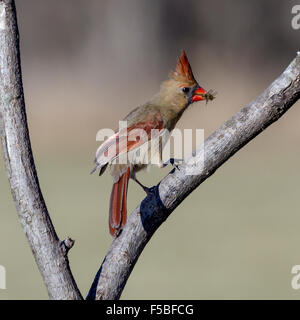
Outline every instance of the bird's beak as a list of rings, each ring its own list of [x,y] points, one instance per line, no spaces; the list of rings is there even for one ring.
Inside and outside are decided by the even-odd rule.
[[[192,98],[192,102],[202,101],[205,100],[205,96],[207,92],[202,88],[200,87],[198,87],[194,90]]]

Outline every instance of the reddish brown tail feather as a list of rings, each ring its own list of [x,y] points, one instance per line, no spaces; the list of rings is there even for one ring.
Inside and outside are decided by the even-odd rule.
[[[120,178],[118,182],[114,183],[112,190],[110,199],[109,218],[109,229],[110,233],[113,237],[117,237],[119,233],[124,226],[126,222],[127,216],[127,197],[128,183],[130,176],[130,168],[128,168],[124,174]]]

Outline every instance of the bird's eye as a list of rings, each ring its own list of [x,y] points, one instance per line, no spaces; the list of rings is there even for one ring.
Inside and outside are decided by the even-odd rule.
[[[187,93],[191,90],[190,89],[189,87],[185,87],[181,90],[185,93]]]

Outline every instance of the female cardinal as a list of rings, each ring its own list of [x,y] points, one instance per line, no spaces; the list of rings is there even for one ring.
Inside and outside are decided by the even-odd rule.
[[[96,165],[92,173],[99,168],[101,176],[109,163],[110,169],[113,180],[113,186],[110,199],[109,218],[109,227],[110,233],[113,237],[117,237],[120,233],[126,222],[127,214],[127,194],[129,178],[133,179],[142,186],[146,193],[149,189],[143,186],[135,177],[135,173],[145,167],[155,156],[162,160],[162,147],[167,141],[170,133],[174,128],[183,113],[191,103],[208,99],[208,94],[197,82],[194,77],[188,60],[184,50],[177,63],[175,71],[171,72],[168,80],[164,81],[161,85],[160,91],[149,101],[131,111],[124,119],[127,123],[127,127],[116,131],[114,135],[109,138],[101,145],[96,154],[95,163]],[[158,137],[163,138],[163,142],[160,141],[154,151],[149,152],[150,141]],[[119,161],[121,156],[129,156],[131,154],[130,161]],[[163,162],[157,161],[160,167],[164,166]],[[138,151],[139,156],[131,156]],[[149,161],[145,161],[146,157]]]

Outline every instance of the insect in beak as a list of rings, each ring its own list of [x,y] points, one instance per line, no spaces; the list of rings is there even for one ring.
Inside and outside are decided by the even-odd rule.
[[[193,102],[206,100],[206,103],[208,103],[208,101],[215,99],[217,92],[212,90],[207,91],[200,87],[198,87],[194,92],[193,97],[192,95],[192,100]]]

